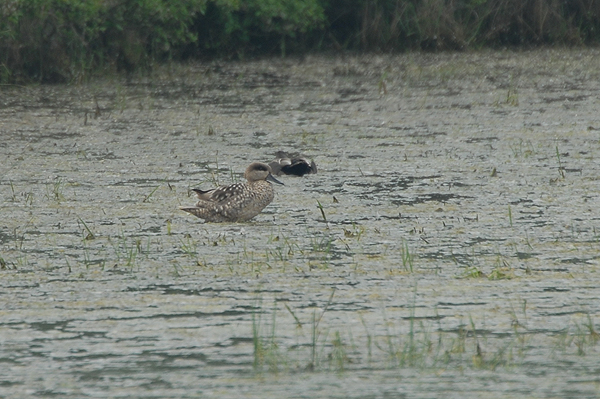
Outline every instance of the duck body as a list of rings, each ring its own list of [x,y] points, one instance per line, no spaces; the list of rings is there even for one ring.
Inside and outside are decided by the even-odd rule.
[[[298,154],[289,154],[279,150],[275,155],[277,158],[269,163],[270,166],[274,175],[289,175],[302,176],[306,174],[313,174],[317,173],[317,168],[315,162],[311,160],[310,162],[304,157]]]
[[[208,222],[237,222],[248,221],[260,213],[274,199],[274,191],[270,181],[283,184],[273,177],[269,165],[262,163],[256,162],[249,165],[245,172],[247,183],[237,183],[208,190],[193,189],[200,200],[192,207],[179,207],[184,211],[203,219]]]

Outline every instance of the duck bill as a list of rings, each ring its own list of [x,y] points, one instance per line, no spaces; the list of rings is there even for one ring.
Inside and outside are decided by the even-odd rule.
[[[270,172],[266,179],[268,181],[270,181],[279,184],[283,185],[285,184],[275,178]]]

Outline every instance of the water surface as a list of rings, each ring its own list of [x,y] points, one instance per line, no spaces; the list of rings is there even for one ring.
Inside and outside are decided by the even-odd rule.
[[[174,66],[127,79],[105,79],[79,86],[3,87],[0,92],[1,171],[0,274],[1,396],[15,398],[88,397],[189,398],[205,397],[384,398],[478,397],[595,398],[599,396],[598,332],[600,306],[598,189],[600,138],[598,50],[574,50],[383,56],[327,56]],[[195,202],[188,189],[238,181],[250,161],[269,161],[277,150],[298,151],[316,160],[320,173],[299,178],[282,176],[274,202],[250,223],[208,224],[177,209]]]

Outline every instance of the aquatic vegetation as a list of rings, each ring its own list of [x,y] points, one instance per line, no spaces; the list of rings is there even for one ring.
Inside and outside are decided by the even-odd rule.
[[[155,187],[150,193],[146,195],[142,201],[143,202],[148,202],[150,199],[154,194],[160,187],[160,185],[159,185]]]
[[[532,343],[536,338],[527,329],[526,301],[522,302],[522,318],[515,313],[511,313],[513,333],[493,334],[478,326],[473,315],[468,315],[468,322],[451,331],[441,329],[439,314],[435,314],[429,322],[416,314],[417,289],[413,289],[413,300],[406,309],[407,315],[399,322],[390,319],[384,307],[381,312],[381,326],[371,324],[366,321],[364,313],[358,316],[364,330],[362,335],[352,331],[335,329],[325,321],[325,315],[334,304],[334,291],[319,312],[315,308],[309,313],[310,321],[306,324],[288,302],[283,304],[295,321],[298,333],[308,324],[309,332],[307,336],[301,333],[297,336],[301,341],[291,346],[278,334],[277,314],[277,302],[269,309],[265,309],[259,299],[252,315],[252,339],[254,350],[253,368],[260,373],[269,372],[278,373],[296,370],[320,371],[330,369],[340,372],[367,367],[380,367],[405,369],[434,370],[456,367],[462,369],[484,370],[509,369],[527,361]],[[571,334],[562,335],[562,351],[572,345],[580,356],[584,356],[587,350],[594,347],[600,336],[595,330],[590,317],[586,323],[575,323]],[[269,316],[270,322],[266,322],[264,316]],[[282,327],[286,321],[279,321]],[[333,329],[331,339],[327,338]]]
[[[311,336],[311,340],[310,344],[311,352],[310,361],[307,366],[307,369],[314,370],[319,364],[320,360],[318,356],[318,350],[319,340],[323,332],[319,327],[322,320],[328,309],[332,303],[333,298],[335,294],[335,288],[331,293],[329,298],[319,315],[317,317],[317,310],[313,308],[311,324],[310,326]]]
[[[11,270],[15,268],[15,265],[10,262],[7,262],[1,255],[0,257],[0,270]]]
[[[321,213],[324,222],[327,223],[327,217],[326,217],[324,209],[321,203],[317,199],[317,206]]]
[[[354,221],[352,221],[352,229],[348,229],[344,228],[343,227],[344,237],[348,238],[352,238],[356,239],[357,242],[359,242],[361,238],[365,233],[366,230],[365,227],[359,224]]]
[[[262,300],[258,300],[255,306],[255,310],[252,314],[252,323],[253,361],[253,367],[255,371],[262,372],[265,365],[268,367],[268,371],[274,373],[282,371],[283,363],[285,359],[280,351],[277,342],[275,333],[276,329],[276,312],[274,309],[272,312],[271,324],[264,324],[262,317],[263,312],[262,305]]]
[[[519,106],[519,101],[517,85],[515,82],[515,78],[511,74],[509,86],[507,90],[505,98],[498,100],[493,104],[497,106],[504,105],[515,107]]]
[[[135,238],[127,237],[123,231],[121,231],[120,235],[115,239],[108,237],[108,242],[112,247],[114,251],[116,265],[123,266],[128,269],[132,270],[137,266],[139,266],[138,259],[138,255],[143,254],[149,250],[150,242],[148,238],[145,249],[142,245],[142,240],[139,238]]]
[[[413,273],[413,254],[411,254],[406,240],[402,239],[401,253],[402,265],[405,271]]]
[[[557,335],[555,339],[555,350],[567,354],[571,348],[575,348],[575,354],[579,356],[585,356],[596,348],[597,343],[600,341],[600,335],[597,331],[589,313],[584,316],[586,316],[585,321],[575,320],[573,324],[566,327],[563,332]]]
[[[60,177],[56,177],[51,183],[46,183],[45,188],[45,198],[49,200],[53,200],[59,202],[65,199],[63,194],[64,186],[64,182]]]
[[[486,277],[484,273],[478,267],[474,266],[469,266],[465,267],[461,274],[460,273],[459,278],[477,278]]]
[[[92,240],[96,238],[96,236],[91,230],[85,222],[79,217],[77,217],[79,223],[81,223],[85,229],[85,230],[87,233],[88,234],[84,234],[84,240]]]
[[[269,238],[265,256],[268,263],[271,260],[285,264],[298,254],[302,257],[303,253],[297,241],[294,241],[289,237],[281,233],[282,234]]]
[[[558,172],[561,178],[565,179],[565,170],[562,164],[559,149],[557,144],[555,148],[556,150],[556,155],[558,163]]]
[[[511,149],[514,158],[527,158],[535,154],[535,150],[533,144],[530,140],[523,140],[521,137],[516,144],[514,142],[509,144],[509,148]]]
[[[185,254],[190,258],[197,259],[198,255],[198,240],[194,239],[191,235],[187,234],[183,236],[185,237],[179,239],[180,243],[180,247]]]
[[[10,186],[11,190],[11,201],[16,202],[17,202],[17,197],[15,191],[14,185],[12,181],[9,181]]]
[[[497,255],[495,264],[493,266],[492,271],[488,274],[488,279],[493,280],[506,279],[510,279],[515,277],[513,269],[509,263],[506,259],[502,254],[498,253]]]

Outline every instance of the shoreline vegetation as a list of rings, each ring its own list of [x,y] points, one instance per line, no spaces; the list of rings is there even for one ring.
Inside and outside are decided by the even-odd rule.
[[[600,0],[558,1],[554,0],[240,0],[4,0],[0,5],[0,83],[45,83],[80,82],[106,72],[129,72],[149,70],[158,63],[196,59],[244,59],[265,55],[289,56],[324,51],[399,52],[410,51],[454,51],[512,47],[523,48],[546,45],[571,46],[597,45],[600,41]]]

